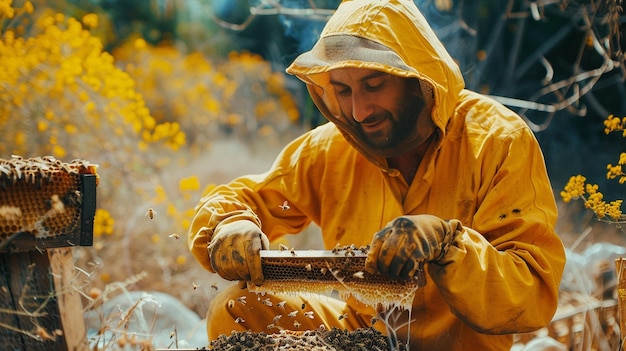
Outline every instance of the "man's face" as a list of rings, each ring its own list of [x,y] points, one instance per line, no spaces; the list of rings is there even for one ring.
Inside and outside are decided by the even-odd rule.
[[[373,70],[353,68],[343,68],[330,71],[330,82],[334,87],[341,112],[347,117],[351,117],[356,123],[361,134],[359,138],[374,148],[384,149],[397,147],[415,132],[416,125],[424,104],[418,85],[414,82],[382,72]]]

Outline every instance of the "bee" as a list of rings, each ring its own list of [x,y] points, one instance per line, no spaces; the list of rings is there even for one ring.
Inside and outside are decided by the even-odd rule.
[[[280,318],[282,318],[282,314],[279,314],[275,316],[272,321],[274,322],[272,323],[277,323]]]
[[[287,301],[282,301],[278,303],[277,302],[277,306],[278,306],[283,309],[285,309],[285,305]]]
[[[247,303],[246,298],[246,296],[242,296],[237,298],[237,302],[242,303],[240,304],[245,305]]]
[[[194,290],[198,290],[196,289],[200,286],[194,282],[192,282],[193,288]]]
[[[176,332],[174,331],[173,330],[170,334],[169,338],[171,339],[175,337],[176,336]]]
[[[292,255],[293,256],[295,257],[296,255],[295,249],[293,247],[292,249],[291,247],[290,252]]]
[[[346,313],[341,315],[338,317],[338,321],[339,319],[340,321],[344,319],[347,319],[348,318],[348,314]]]
[[[314,312],[312,311],[307,311],[309,312],[304,312],[305,317],[309,318],[310,319],[314,319]]]
[[[499,219],[500,220],[502,220],[506,218],[506,214],[502,213],[504,214],[500,214]]]
[[[364,279],[364,272],[360,271],[356,272],[351,276],[355,277],[353,278]]]
[[[273,304],[270,300],[269,297],[261,301],[262,304],[270,307],[274,305]]]
[[[288,317],[292,318],[296,318],[294,317],[298,314],[298,310],[295,310],[291,312],[288,315]]]
[[[337,243],[335,247],[332,249],[332,253],[335,254],[336,254],[340,251],[342,250],[342,249],[339,243]]]
[[[267,329],[281,329],[278,326],[272,323],[272,324],[267,325]]]
[[[347,247],[345,250],[345,256],[355,256],[355,253],[353,248],[351,247]]]
[[[173,238],[177,240],[180,239],[180,235],[176,233],[173,233],[168,236],[171,238]]]
[[[298,328],[302,325],[296,320],[294,320],[293,325],[295,328]]]
[[[371,318],[370,323],[372,326],[378,322],[379,320],[379,318],[374,316],[374,317]]]
[[[326,274],[327,270],[327,268],[323,267],[320,269],[321,274],[324,275]]]
[[[244,323],[245,321],[243,318],[239,317],[238,316],[235,320],[235,323]]]
[[[64,207],[64,203],[62,202],[60,198],[57,194],[53,194],[51,197],[50,206],[51,206],[51,210],[57,213],[62,213],[65,211]]]
[[[228,308],[233,308],[235,303],[235,301],[231,299],[232,300],[229,300],[227,304],[228,306]]]
[[[311,270],[312,272],[312,266],[311,264],[307,264],[305,267],[306,270],[310,272]]]
[[[289,249],[286,245],[282,244],[279,244],[279,251],[284,251],[289,250]]]
[[[290,207],[287,200],[285,200],[282,205],[279,205],[280,208],[284,211],[286,211],[290,209]]]
[[[212,286],[210,287],[216,291],[220,289],[219,288],[217,284],[218,283],[213,283],[210,285]]]
[[[517,208],[516,208],[512,210],[512,213],[517,214],[521,213],[521,209]]]
[[[305,309],[306,305],[307,304],[303,303],[302,302],[301,309]]]
[[[153,208],[149,208],[146,213],[145,216],[149,217],[150,219],[154,219],[154,218],[157,213]]]

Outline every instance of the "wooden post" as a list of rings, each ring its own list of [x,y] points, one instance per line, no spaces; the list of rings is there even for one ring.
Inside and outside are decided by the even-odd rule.
[[[40,252],[36,251],[0,254],[1,265],[3,269],[0,290],[1,301],[0,326],[0,337],[3,347],[13,350],[74,350],[79,351],[88,349],[84,324],[80,296],[71,282],[75,273],[71,248],[56,248]]]
[[[87,350],[87,338],[80,295],[73,284],[73,280],[76,275],[71,248],[58,248],[48,250],[48,254],[50,262],[50,270],[53,277],[57,303],[60,314],[60,320],[67,348],[67,350]]]
[[[617,258],[615,262],[617,281],[618,314],[620,333],[620,350],[626,350],[626,339],[625,335],[626,329],[626,258]]]
[[[20,232],[7,239],[4,245],[0,247],[0,344],[2,349],[12,350],[57,351],[88,351],[88,345],[80,295],[73,281],[76,274],[72,253],[72,247],[93,245],[93,223],[95,214],[97,178],[92,174],[80,174],[80,190],[81,198],[79,218],[74,218],[77,222],[73,229],[50,237],[39,238],[28,232]]]

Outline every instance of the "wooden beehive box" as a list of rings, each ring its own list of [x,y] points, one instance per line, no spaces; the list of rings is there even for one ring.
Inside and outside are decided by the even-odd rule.
[[[51,157],[24,159],[16,157],[10,160],[0,160],[0,344],[4,349],[17,350],[88,350],[79,291],[71,284],[75,274],[72,250],[73,246],[91,246],[93,241],[93,221],[95,216],[97,176],[94,166],[80,160],[63,163]]]

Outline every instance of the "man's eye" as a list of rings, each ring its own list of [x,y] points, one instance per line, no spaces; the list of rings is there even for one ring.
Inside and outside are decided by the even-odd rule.
[[[342,96],[349,96],[351,93],[351,89],[349,88],[341,88],[336,90],[337,94],[337,95]]]
[[[384,86],[384,81],[377,81],[375,82],[368,82],[366,85],[366,89],[369,91],[377,91],[383,88]]]

